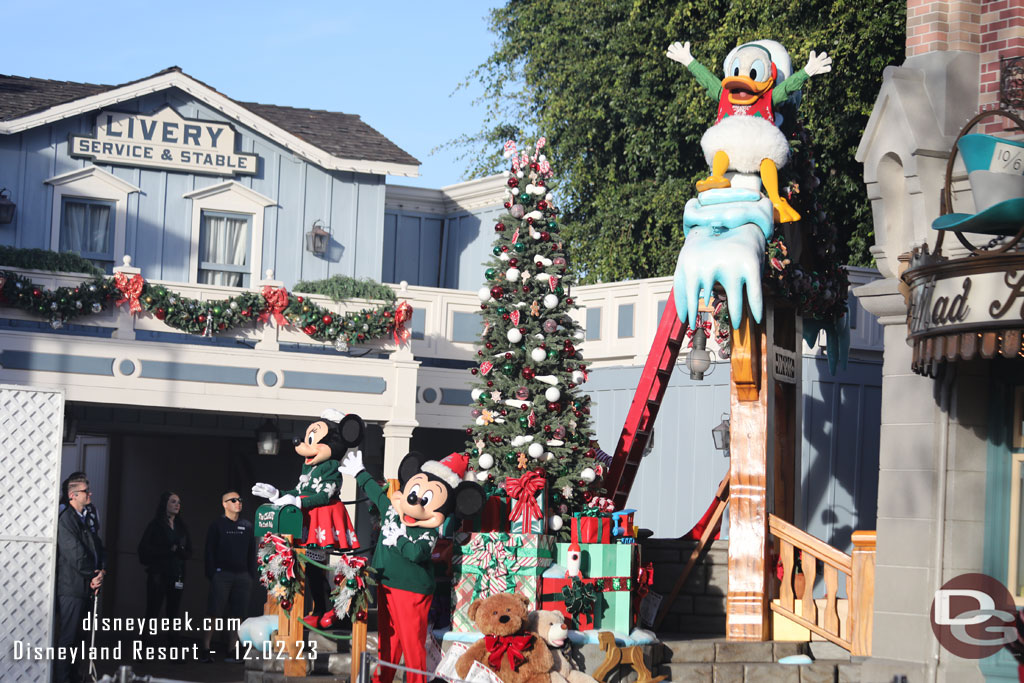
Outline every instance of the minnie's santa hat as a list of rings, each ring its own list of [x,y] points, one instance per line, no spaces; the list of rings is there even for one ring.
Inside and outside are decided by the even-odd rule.
[[[463,480],[469,463],[468,454],[453,452],[440,461],[433,460],[425,462],[421,467],[421,471],[438,477],[452,489],[456,489]]]

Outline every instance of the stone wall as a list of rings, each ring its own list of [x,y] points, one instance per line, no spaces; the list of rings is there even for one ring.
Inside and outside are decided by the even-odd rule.
[[[725,635],[728,556],[728,541],[715,541],[704,559],[695,566],[658,630],[659,635],[671,634],[716,635],[721,636]],[[696,545],[696,541],[681,541],[677,539],[648,539],[642,542],[641,560],[645,565],[650,562],[654,564],[654,577],[653,590],[667,599]]]

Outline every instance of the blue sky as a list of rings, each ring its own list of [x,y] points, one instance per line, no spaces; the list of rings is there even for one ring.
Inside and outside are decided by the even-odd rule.
[[[233,99],[354,113],[422,162],[419,179],[389,177],[387,182],[436,188],[460,181],[465,164],[450,150],[430,156],[431,149],[459,135],[479,131],[484,117],[484,107],[471,105],[480,88],[454,90],[491,52],[494,37],[487,29],[487,10],[504,3],[492,0],[433,3],[398,0],[373,1],[199,2],[154,3],[145,0],[92,3],[37,0],[7,4],[4,9],[5,36],[0,52],[0,73],[82,82],[114,84],[135,80],[174,65]]]

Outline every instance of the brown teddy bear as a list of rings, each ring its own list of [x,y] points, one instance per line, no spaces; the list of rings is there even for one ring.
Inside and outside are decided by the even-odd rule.
[[[534,633],[548,645],[553,659],[553,663],[550,675],[550,683],[597,683],[595,679],[583,671],[574,668],[571,658],[571,646],[568,641],[568,629],[564,617],[560,612],[548,610],[536,610],[529,614],[527,620],[527,629]]]
[[[527,611],[530,603],[523,595],[502,593],[475,600],[469,607],[468,616],[484,636],[460,656],[456,664],[456,672],[459,678],[465,679],[476,660],[490,669],[505,683],[549,683],[553,661],[551,653],[545,641],[526,630]]]

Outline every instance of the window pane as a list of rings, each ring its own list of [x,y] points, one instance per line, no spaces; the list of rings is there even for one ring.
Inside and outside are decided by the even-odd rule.
[[[249,217],[245,215],[211,214],[203,212],[200,234],[199,257],[200,263],[199,282],[225,286],[243,286],[247,272],[247,258],[250,250],[249,231]]]
[[[586,312],[585,324],[586,330],[586,340],[600,340],[601,314],[601,307],[587,307]]]
[[[618,338],[628,338],[633,337],[634,321],[634,304],[620,304],[618,307]]]
[[[113,264],[113,203],[91,200],[64,198],[62,202],[59,247],[61,251],[71,251],[91,260],[104,267]]]

